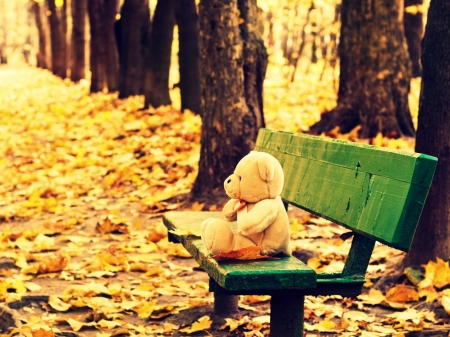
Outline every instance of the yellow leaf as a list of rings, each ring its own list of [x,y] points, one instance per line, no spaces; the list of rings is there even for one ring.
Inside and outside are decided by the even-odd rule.
[[[246,303],[260,303],[269,301],[271,297],[267,295],[246,295],[248,296],[244,296],[243,301]]]
[[[381,291],[373,288],[371,288],[368,294],[363,294],[358,296],[359,299],[363,301],[363,303],[367,303],[372,305],[376,305],[382,303],[384,300],[385,302],[385,297]]]
[[[419,297],[426,297],[426,302],[431,303],[439,296],[437,291],[436,290],[433,286],[428,286],[430,287],[422,287],[418,289]]]
[[[104,329],[112,329],[118,326],[121,326],[121,323],[116,321],[110,321],[103,319],[98,322],[97,322],[96,326],[97,326]]]
[[[39,265],[38,272],[41,274],[58,272],[66,268],[69,263],[69,257],[67,256],[58,254],[58,255],[49,256],[44,259]]]
[[[49,298],[48,303],[52,308],[58,311],[63,312],[64,312],[70,309],[71,308],[71,304],[63,302],[59,297],[51,295]]]
[[[306,330],[311,331],[330,332],[335,331],[336,326],[337,325],[328,318],[325,318],[325,319],[316,324],[310,325],[312,324],[305,323],[305,326]]]
[[[94,326],[95,324],[95,322],[87,323],[80,322],[74,319],[70,318],[66,320],[68,324],[69,324],[72,329],[72,330],[76,332],[80,330],[85,326]]]
[[[140,318],[145,318],[143,319],[149,318],[155,309],[156,305],[156,301],[152,300],[153,301],[143,302],[138,307],[134,307],[132,310],[137,313]]]
[[[210,328],[212,324],[212,321],[208,315],[202,317],[197,321],[195,322],[189,327],[181,329],[180,332],[185,332],[189,334],[204,330],[206,330]]]
[[[50,329],[47,330],[43,328],[38,328],[40,329],[31,332],[32,336],[33,337],[54,337],[55,335],[55,333]]]
[[[226,323],[220,327],[220,330],[223,330],[227,328],[228,327],[230,328],[229,332],[236,330],[239,326],[239,321],[231,318],[225,318]]]
[[[444,294],[441,299],[440,302],[441,304],[444,308],[447,314],[450,315],[450,294]],[[448,290],[447,288],[446,290]]]
[[[204,203],[200,203],[196,201],[196,202],[193,203],[190,209],[190,210],[195,211],[202,211],[204,207]]]
[[[313,258],[309,258],[307,262],[308,267],[309,267],[317,271],[320,269],[321,265],[320,259],[316,257],[311,257]]]
[[[42,289],[43,288],[39,285],[35,283],[31,282],[25,282],[24,284],[25,286],[28,290],[33,292],[34,291],[38,291]]]
[[[388,290],[386,294],[386,300],[392,302],[400,303],[404,303],[412,301],[416,301],[419,299],[419,295],[417,291],[416,291],[414,287],[405,285],[404,284],[400,284]]]
[[[0,297],[6,295],[14,289],[15,294],[25,294],[27,290],[26,287],[22,281],[17,279],[7,278],[9,279],[4,280],[0,280]]]
[[[115,274],[109,271],[96,271],[86,274],[86,277],[100,278],[106,276],[114,276]]]
[[[149,233],[147,237],[147,240],[154,243],[158,242],[167,237],[167,230],[165,226],[161,223],[158,223],[149,229]]]
[[[196,228],[188,227],[184,228],[178,228],[168,231],[176,235],[182,236],[186,236],[191,235],[199,237],[201,236],[200,227]]]

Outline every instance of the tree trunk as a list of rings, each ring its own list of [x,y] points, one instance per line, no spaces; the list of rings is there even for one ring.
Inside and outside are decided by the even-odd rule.
[[[254,64],[263,63],[258,57],[263,55],[262,46],[254,32],[249,33],[249,28],[255,20],[256,7],[255,0],[242,1],[239,11],[238,0],[202,0],[199,5],[200,33],[201,42],[200,46],[202,102],[201,111],[203,122],[199,168],[199,172],[191,193],[191,198],[199,200],[206,198],[210,199],[214,194],[224,196],[223,183],[226,177],[232,173],[239,160],[253,149],[258,130],[263,125],[262,108],[259,104],[261,95],[259,81],[265,72],[253,73],[254,69],[248,63],[252,54]],[[239,17],[247,19],[239,25]]]
[[[66,72],[63,49],[62,33],[62,29],[60,21],[58,17],[56,8],[55,4],[55,0],[47,0],[47,3],[49,12],[48,16],[50,29],[51,43],[51,52],[52,72],[56,75],[62,78],[66,78]]]
[[[143,89],[144,83],[144,63],[147,53],[149,42],[150,16],[148,0],[125,0],[121,10],[121,18],[116,22],[115,31],[119,55],[120,70],[119,75],[119,98],[125,98],[132,95],[139,95],[144,93]]]
[[[179,35],[179,65],[180,81],[179,86],[181,94],[181,111],[188,109],[196,113],[200,113],[200,102],[201,98],[200,85],[200,70],[199,47],[199,35],[197,10],[195,0],[175,0],[176,10],[175,14]]]
[[[244,74],[244,79],[245,97],[247,105],[251,113],[256,119],[256,123],[257,129],[265,126],[263,107],[263,84],[268,62],[268,55],[263,41],[258,34],[258,32],[255,28],[258,24],[258,17],[256,1],[252,0],[238,0],[238,9],[243,20],[239,27],[243,41],[244,53],[244,62],[243,66]]]
[[[174,0],[159,0],[156,6],[152,25],[150,47],[150,54],[147,60],[144,86],[145,102],[145,107],[152,106],[156,108],[163,105],[170,105],[171,101],[169,93],[169,74],[171,54],[171,49],[173,37],[173,31],[175,23],[174,6]]]
[[[62,5],[59,9],[61,26],[60,32],[61,30],[61,39],[62,43],[61,46],[61,56],[62,60],[61,61],[63,64],[65,77],[67,77],[67,71],[69,62],[68,55],[68,50],[67,35],[68,31],[67,12],[67,0],[64,0]]]
[[[339,48],[340,64],[340,79],[337,104],[336,108],[322,116],[321,120],[310,128],[311,133],[319,134],[339,127],[341,133],[347,133],[357,126],[361,126],[359,136],[363,138],[375,137],[380,132],[387,137],[414,136],[415,133],[408,104],[408,96],[410,81],[410,63],[406,45],[400,13],[404,13],[401,7],[402,0],[365,0],[359,1],[343,0],[342,5],[341,31]]]
[[[71,42],[72,50],[71,77],[71,81],[77,82],[85,78],[86,59],[85,50],[85,46],[86,42],[85,37],[86,22],[87,6],[87,0],[72,0],[72,18],[73,22],[72,33],[72,44]]]
[[[118,12],[118,7],[119,3],[118,0],[104,0],[103,7],[102,27],[103,29],[103,42],[105,46],[105,67],[107,87],[110,92],[119,91],[119,80],[118,76],[119,72],[119,66],[117,48],[114,32],[114,27],[116,20],[116,16]]]
[[[405,36],[412,65],[412,77],[419,77],[421,74],[421,66],[420,62],[421,44],[423,33],[423,13],[419,10],[416,9],[422,5],[423,5],[423,0],[405,0],[404,25]],[[409,11],[408,7],[413,9]]]
[[[90,27],[91,38],[90,39],[90,58],[91,80],[90,92],[93,93],[102,91],[105,87],[106,82],[105,71],[105,50],[103,41],[101,20],[103,16],[102,13],[102,4],[101,0],[88,0],[88,8]]]
[[[38,31],[38,43],[39,47],[37,57],[37,66],[46,70],[48,67],[46,59],[46,36],[42,20],[41,7],[39,3],[33,1],[32,8],[35,19],[36,26]]]
[[[450,134],[450,2],[446,0],[431,0],[423,42],[422,61],[422,84],[419,107],[419,114],[416,147],[416,151],[438,157],[438,162],[434,178],[411,248],[404,261],[404,265],[414,265],[419,266],[439,257],[445,260],[450,260]]]

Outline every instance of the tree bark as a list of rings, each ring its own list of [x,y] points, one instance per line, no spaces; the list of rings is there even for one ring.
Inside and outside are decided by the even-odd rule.
[[[50,29],[51,43],[51,52],[52,72],[56,75],[62,78],[66,78],[66,72],[63,49],[62,30],[60,19],[58,17],[57,10],[55,4],[55,0],[47,0],[47,4],[49,12],[48,18],[49,22]]]
[[[171,49],[173,37],[173,31],[175,23],[174,6],[174,0],[159,0],[156,6],[152,25],[149,57],[147,60],[144,87],[145,103],[145,107],[152,106],[156,108],[163,105],[170,105],[171,101],[169,93],[169,74],[171,54]]]
[[[143,94],[145,68],[144,67],[145,58],[148,53],[150,28],[150,16],[148,0],[125,0],[121,10],[121,18],[116,22],[115,29],[115,33],[117,40],[120,67],[119,76],[119,98],[125,98],[132,95],[139,95]]]
[[[412,65],[412,77],[419,77],[421,74],[421,66],[420,62],[421,44],[423,33],[423,14],[419,9],[417,12],[408,10],[408,6],[413,6],[413,8],[417,9],[416,5],[417,7],[423,5],[423,0],[405,0],[404,25],[405,36]]]
[[[93,93],[102,91],[105,87],[106,83],[105,64],[105,48],[102,38],[102,31],[101,18],[103,17],[102,12],[102,0],[88,0],[88,8],[90,27],[91,38],[90,39],[90,58],[91,80],[90,92]]]
[[[438,162],[433,182],[410,250],[406,256],[403,264],[419,266],[437,258],[450,260],[450,134],[450,2],[446,0],[431,0],[422,48],[422,86],[420,96],[416,151],[438,157]]]
[[[77,82],[85,78],[86,60],[85,46],[86,42],[85,37],[86,22],[87,8],[87,0],[72,0],[72,18],[73,22],[72,33],[72,41],[71,45],[72,49],[71,76],[71,81]]]
[[[256,1],[250,0],[238,0],[238,7],[242,20],[239,26],[241,34],[243,40],[244,60],[243,68],[244,72],[244,79],[245,97],[247,105],[251,113],[256,119],[256,124],[258,129],[265,125],[263,107],[263,84],[268,62],[268,55],[264,43],[260,37],[257,30],[258,24],[258,17]]]
[[[33,1],[32,5],[32,9],[34,14],[36,26],[38,31],[38,45],[39,45],[37,57],[37,66],[44,69],[48,68],[47,62],[46,49],[47,40],[46,42],[46,36],[42,19],[41,7],[39,3]]]
[[[119,65],[117,47],[114,31],[114,27],[116,20],[116,16],[118,12],[118,7],[119,3],[118,0],[103,0],[103,15],[102,20],[103,38],[103,42],[105,46],[105,69],[107,85],[109,92],[114,92],[119,90]]]
[[[255,0],[242,1],[239,11],[238,0],[204,0],[199,3],[201,77],[202,99],[201,111],[203,122],[201,141],[201,150],[198,175],[191,192],[191,199],[200,200],[204,198],[210,199],[214,195],[224,195],[223,184],[225,178],[231,174],[239,160],[253,149],[259,127],[263,127],[262,108],[259,104],[261,95],[259,83],[257,79],[264,75],[263,70],[258,74],[253,73],[254,69],[247,63],[253,56],[253,63],[258,64],[262,46],[251,27],[254,17],[256,5]],[[246,21],[239,24],[239,20],[245,17]]]
[[[59,14],[61,26],[61,42],[62,40],[61,49],[61,55],[62,61],[61,61],[63,64],[65,77],[67,77],[67,72],[69,61],[67,37],[68,30],[67,11],[67,0],[63,0],[63,4],[59,9]]]
[[[360,1],[342,0],[342,20],[340,42],[338,50],[340,58],[340,78],[337,105],[333,110],[322,115],[321,120],[310,128],[310,133],[319,134],[339,127],[341,133],[347,133],[357,126],[361,126],[359,136],[363,138],[373,138],[379,133],[389,137],[414,136],[415,133],[408,104],[408,95],[410,83],[410,62],[406,47],[401,17],[401,0],[364,0]]]
[[[199,36],[198,17],[195,0],[175,0],[175,16],[179,34],[179,66],[180,80],[179,85],[181,96],[181,111],[188,109],[196,113],[200,113],[200,103],[201,99],[200,82]]]

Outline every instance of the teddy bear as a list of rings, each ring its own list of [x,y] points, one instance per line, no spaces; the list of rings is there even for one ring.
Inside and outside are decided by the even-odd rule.
[[[281,166],[277,159],[268,153],[252,151],[240,160],[233,173],[224,181],[224,187],[227,195],[231,198],[222,209],[222,216],[226,219],[208,218],[201,223],[201,238],[205,246],[211,254],[218,254],[251,246],[260,246],[262,255],[275,255],[280,254],[291,255],[290,242],[290,231],[288,217],[280,195],[284,182],[284,174]],[[237,220],[233,230],[231,224]]]

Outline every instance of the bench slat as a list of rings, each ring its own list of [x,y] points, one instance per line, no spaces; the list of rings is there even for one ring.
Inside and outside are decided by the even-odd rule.
[[[288,153],[312,160],[333,164],[339,166],[346,167],[355,171],[370,173],[423,186],[429,188],[433,177],[437,159],[434,157],[418,153],[414,153],[341,140],[295,133],[265,129],[260,129],[256,143],[255,150],[260,151],[264,149],[270,149]]]
[[[403,153],[386,150],[371,146],[305,135],[271,131],[262,128],[259,133],[255,150],[270,153],[279,160],[285,173],[285,185],[282,195],[283,199],[296,206],[340,224],[356,232],[391,246],[405,251],[409,249],[431,181],[436,163],[436,158],[419,154]]]
[[[236,261],[217,261],[213,259],[198,236],[174,235],[213,279],[222,287],[230,291],[239,290],[245,290],[252,291],[260,289],[270,290],[271,289],[302,289],[315,288],[317,281],[317,276],[315,271],[294,257],[282,257],[278,259],[268,260]],[[163,218],[164,224],[171,230],[178,228],[189,228],[198,231],[202,221],[210,217],[221,218],[221,212],[167,212]]]

